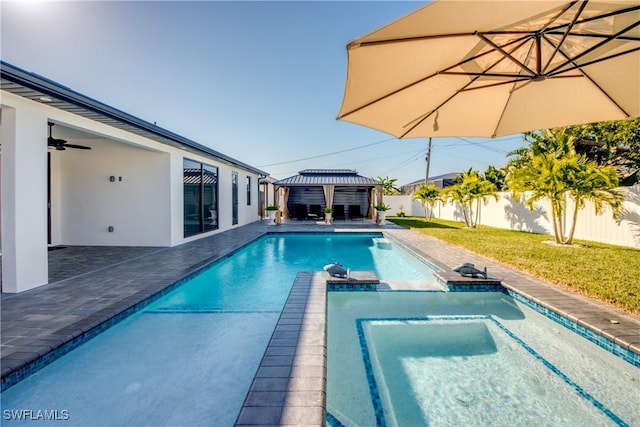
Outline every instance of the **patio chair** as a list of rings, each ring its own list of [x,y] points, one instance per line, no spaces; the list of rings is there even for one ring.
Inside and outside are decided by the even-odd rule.
[[[310,219],[314,219],[318,220],[324,218],[324,214],[322,212],[321,206],[318,204],[311,204],[309,208],[309,212],[308,216]]]
[[[351,220],[358,220],[363,221],[364,217],[361,212],[360,207],[360,205],[349,205],[349,216]]]
[[[344,205],[333,205],[333,218],[334,220],[338,220],[340,219],[345,220],[345,209]]]
[[[307,212],[306,205],[300,204],[295,204],[294,206],[293,213],[293,217],[297,219],[298,220],[306,220],[307,218]]]

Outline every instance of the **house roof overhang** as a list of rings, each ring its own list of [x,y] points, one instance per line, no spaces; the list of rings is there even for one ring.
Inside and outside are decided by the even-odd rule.
[[[266,177],[268,173],[177,134],[86,96],[46,78],[25,70],[0,60],[0,89],[34,101],[41,103],[138,135],[145,137],[160,143],[208,157],[229,165],[238,167]]]

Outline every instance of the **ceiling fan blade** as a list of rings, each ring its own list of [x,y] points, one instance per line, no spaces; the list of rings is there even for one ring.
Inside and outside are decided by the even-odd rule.
[[[71,148],[80,149],[90,150],[92,148],[90,147],[81,145],[71,144],[65,143],[64,146],[65,147]]]
[[[78,149],[90,150],[91,147],[80,145],[72,144],[68,144],[66,140],[55,138],[52,135],[52,128],[55,124],[50,122],[48,123],[49,129],[49,136],[47,141],[49,147],[54,147],[57,151],[62,151],[66,150],[66,147]]]
[[[59,145],[66,144],[67,142],[66,140],[50,137],[48,139],[48,144],[51,145]]]

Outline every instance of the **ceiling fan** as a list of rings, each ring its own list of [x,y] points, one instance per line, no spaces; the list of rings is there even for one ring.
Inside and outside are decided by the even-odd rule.
[[[49,122],[48,124],[49,128],[48,147],[52,147],[60,151],[66,150],[66,148],[86,149],[85,150],[91,149],[91,147],[80,145],[73,144],[69,144],[66,140],[55,138],[52,135],[52,127],[56,124]]]

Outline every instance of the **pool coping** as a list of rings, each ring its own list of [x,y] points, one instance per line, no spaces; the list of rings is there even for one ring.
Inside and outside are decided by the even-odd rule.
[[[285,426],[292,425],[325,426],[326,407],[327,323],[327,287],[326,282],[329,276],[326,272],[298,272],[289,295],[236,421],[236,426],[255,426],[274,425]]]

